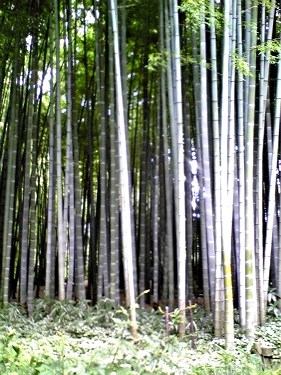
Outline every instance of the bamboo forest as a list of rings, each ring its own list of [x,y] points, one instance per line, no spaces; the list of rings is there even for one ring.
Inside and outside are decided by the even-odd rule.
[[[276,0],[3,0],[0,4],[0,189],[0,308],[16,302],[32,318],[35,299],[82,302],[95,307],[101,300],[110,300],[128,310],[131,336],[136,339],[139,329],[137,309],[178,311],[178,340],[184,340],[192,306],[200,304],[206,316],[211,317],[214,338],[224,337],[227,350],[235,346],[235,326],[237,322],[249,343],[253,343],[256,329],[267,324],[268,294],[273,291],[276,295],[275,312],[281,310],[281,158],[280,154],[281,92],[281,4]]]

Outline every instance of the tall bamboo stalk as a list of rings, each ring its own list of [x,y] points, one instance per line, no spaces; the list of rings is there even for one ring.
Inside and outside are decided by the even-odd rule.
[[[129,173],[128,156],[127,134],[125,126],[124,108],[121,73],[119,44],[118,21],[116,4],[116,0],[111,0],[110,5],[114,46],[115,74],[115,81],[117,97],[116,96],[117,103],[116,107],[117,113],[118,135],[119,167],[120,165],[120,192],[121,212],[122,242],[124,266],[124,271],[126,290],[126,301],[128,306],[130,306],[131,329],[133,338],[136,338],[137,334],[134,281],[133,266],[133,238],[132,233],[133,231],[131,197]]]

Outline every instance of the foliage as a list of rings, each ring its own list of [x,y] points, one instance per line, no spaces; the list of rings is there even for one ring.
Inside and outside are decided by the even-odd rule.
[[[209,1],[203,0],[197,0],[199,1],[191,0],[184,0],[180,6],[180,10],[185,13],[186,20],[186,24],[190,27],[195,30],[199,28],[202,21],[202,9],[205,13],[205,19],[206,25],[214,24],[216,31],[217,35],[221,35],[224,23],[224,17],[219,4],[216,4],[215,9],[211,11]]]
[[[107,299],[103,299],[94,307],[90,307],[86,301],[77,303],[61,302],[45,299],[36,301],[34,308],[34,318],[28,318],[24,310],[18,304],[11,304],[4,310],[0,310],[0,370],[2,375],[9,374],[20,375],[29,374],[146,374],[280,374],[276,368],[279,363],[273,363],[270,369],[264,367],[260,358],[255,354],[251,353],[243,336],[236,341],[236,350],[232,352],[226,351],[222,346],[222,340],[212,340],[210,333],[211,318],[205,316],[202,309],[198,308],[194,313],[194,318],[197,326],[196,335],[196,350],[191,349],[190,340],[188,334],[185,340],[179,341],[175,334],[165,336],[165,324],[162,312],[152,310],[148,312],[137,308],[139,327],[139,337],[134,343],[130,335],[128,311],[124,308]],[[281,319],[274,318],[265,326],[257,330],[257,339],[273,346],[275,355],[280,349],[279,333],[281,328]],[[176,311],[170,316],[175,320],[177,315]]]
[[[169,56],[166,50],[161,51],[163,52],[154,52],[149,54],[148,64],[146,65],[147,69],[151,72],[156,72],[160,70],[160,69],[166,71],[168,58],[170,58],[173,56]],[[181,66],[192,66],[192,64],[199,64],[200,62],[199,56],[197,60],[192,57],[193,56],[188,53],[186,53],[182,52],[180,58],[181,62]],[[209,70],[210,68],[210,64],[206,62],[206,66]]]
[[[152,72],[156,71],[160,68],[165,69],[166,71],[167,63],[167,51],[165,50],[163,51],[158,53],[156,52],[150,54],[149,57],[148,64],[147,66],[148,70],[152,71]]]
[[[280,42],[280,41],[275,39],[266,42],[262,44],[257,47],[260,54],[269,54],[269,60],[271,64],[277,64],[280,58],[281,47]]]
[[[237,53],[236,52],[233,56],[232,56],[235,68],[239,71],[238,72],[245,76],[251,76],[251,73],[249,65],[246,60],[244,55],[243,57],[239,57]]]

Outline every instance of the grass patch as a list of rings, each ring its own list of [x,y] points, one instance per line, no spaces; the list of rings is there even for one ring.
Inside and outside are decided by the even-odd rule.
[[[272,346],[274,359],[269,363],[264,363],[260,356],[253,353],[242,333],[236,332],[236,349],[231,352],[224,350],[224,340],[212,339],[212,321],[210,317],[205,317],[200,309],[194,312],[194,318],[197,328],[195,333],[196,349],[191,349],[191,337],[187,334],[185,340],[179,341],[177,337],[177,327],[173,323],[171,327],[171,334],[167,337],[165,333],[165,321],[162,314],[153,310],[147,312],[137,309],[139,328],[138,340],[133,341],[131,337],[128,311],[107,299],[100,301],[96,307],[89,307],[86,302],[75,304],[44,299],[35,301],[33,318],[28,318],[25,311],[18,304],[12,304],[0,312],[0,373],[14,375],[57,374],[98,375],[109,374],[113,375],[168,374],[267,374],[281,375],[280,344],[281,318],[273,318],[264,326],[257,330],[256,339],[266,345]]]

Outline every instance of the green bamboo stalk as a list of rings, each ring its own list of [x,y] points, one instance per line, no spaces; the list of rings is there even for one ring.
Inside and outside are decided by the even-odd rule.
[[[246,209],[245,208],[246,222],[245,232],[246,264],[246,334],[248,339],[252,341],[254,337],[254,331],[257,319],[256,296],[255,273],[255,267],[254,248],[255,244],[254,237],[254,201],[253,197],[254,157],[254,137],[255,115],[256,87],[256,51],[255,47],[257,42],[257,5],[253,4],[252,1],[246,1],[246,13],[251,12],[251,17],[248,24],[246,26],[246,32],[251,34],[250,44],[246,46],[249,56],[250,70],[251,74],[249,78],[249,87],[247,99],[248,106],[245,123],[246,145],[246,158],[245,163],[246,167],[245,172],[246,183],[245,187]]]
[[[133,234],[131,196],[129,177],[128,152],[126,129],[125,127],[124,108],[122,85],[120,59],[119,44],[118,21],[116,4],[116,0],[111,0],[110,5],[114,43],[115,71],[115,80],[117,97],[117,109],[118,139],[119,143],[118,145],[120,169],[120,191],[121,213],[122,236],[122,240],[124,267],[124,271],[126,290],[126,300],[127,304],[130,308],[131,330],[133,338],[137,338],[137,328],[135,302],[135,298],[133,266]]]

